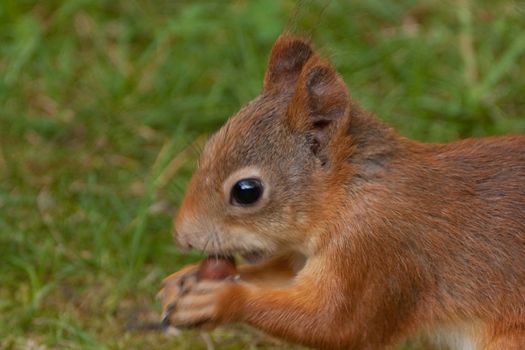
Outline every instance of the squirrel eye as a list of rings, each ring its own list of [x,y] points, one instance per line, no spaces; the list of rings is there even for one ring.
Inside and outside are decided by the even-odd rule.
[[[261,181],[257,179],[253,178],[249,178],[245,179],[242,179],[235,183],[231,190],[230,203],[237,206],[249,206],[254,204],[262,197],[263,191],[263,187]]]

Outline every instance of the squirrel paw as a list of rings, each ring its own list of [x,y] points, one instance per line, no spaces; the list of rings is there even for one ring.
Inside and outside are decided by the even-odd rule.
[[[166,326],[170,325],[179,328],[191,328],[212,329],[223,323],[235,321],[235,314],[230,306],[233,302],[238,303],[238,294],[236,290],[241,287],[234,279],[230,279],[221,281],[207,280],[197,281],[194,273],[178,274],[178,273],[169,277],[165,280],[163,288],[158,295],[162,302],[163,308],[162,323]]]

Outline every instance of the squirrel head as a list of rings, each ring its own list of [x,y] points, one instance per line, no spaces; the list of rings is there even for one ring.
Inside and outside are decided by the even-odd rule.
[[[282,35],[272,48],[261,94],[235,114],[206,144],[197,168],[188,186],[186,194],[175,221],[174,239],[183,247],[196,248],[208,253],[226,254],[239,253],[249,261],[293,250],[307,254],[315,244],[316,234],[337,210],[337,204],[345,200],[339,179],[347,166],[342,149],[349,149],[342,144],[347,142],[351,103],[345,84],[330,63],[319,56],[307,40]]]

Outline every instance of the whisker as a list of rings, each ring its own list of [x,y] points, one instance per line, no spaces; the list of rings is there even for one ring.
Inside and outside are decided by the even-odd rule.
[[[208,137],[208,135],[204,134],[200,134],[189,146],[189,147],[196,158],[200,158],[203,152],[204,148],[204,146]]]
[[[193,143],[195,144],[190,145],[190,148],[193,155],[194,156],[199,159],[202,154],[202,148],[200,148],[197,144]]]
[[[222,243],[221,238],[219,234],[215,233],[216,239],[217,237],[218,249],[219,247],[218,251],[222,253],[223,253]],[[227,253],[226,251],[225,253]]]
[[[206,250],[212,238],[212,236],[208,237],[208,238],[205,243],[202,250],[203,253],[207,253]]]
[[[219,237],[215,231],[213,231],[213,236],[214,238],[213,243],[214,241],[214,246],[213,253],[215,258],[218,259],[219,255],[218,252],[220,249]],[[215,246],[216,244],[216,248]]]

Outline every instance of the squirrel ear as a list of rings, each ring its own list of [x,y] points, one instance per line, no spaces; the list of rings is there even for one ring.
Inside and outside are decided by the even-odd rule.
[[[305,132],[311,136],[312,146],[312,151],[321,158],[327,158],[325,150],[332,139],[339,133],[345,133],[349,125],[350,119],[350,98],[345,83],[328,61],[316,57],[309,60],[303,68],[296,85],[294,95],[287,111],[288,122],[292,128]],[[321,159],[324,163],[328,159]]]
[[[281,35],[277,40],[272,48],[264,81],[263,92],[278,91],[293,91],[294,88],[303,66],[314,53],[313,49],[306,40],[285,35]]]

